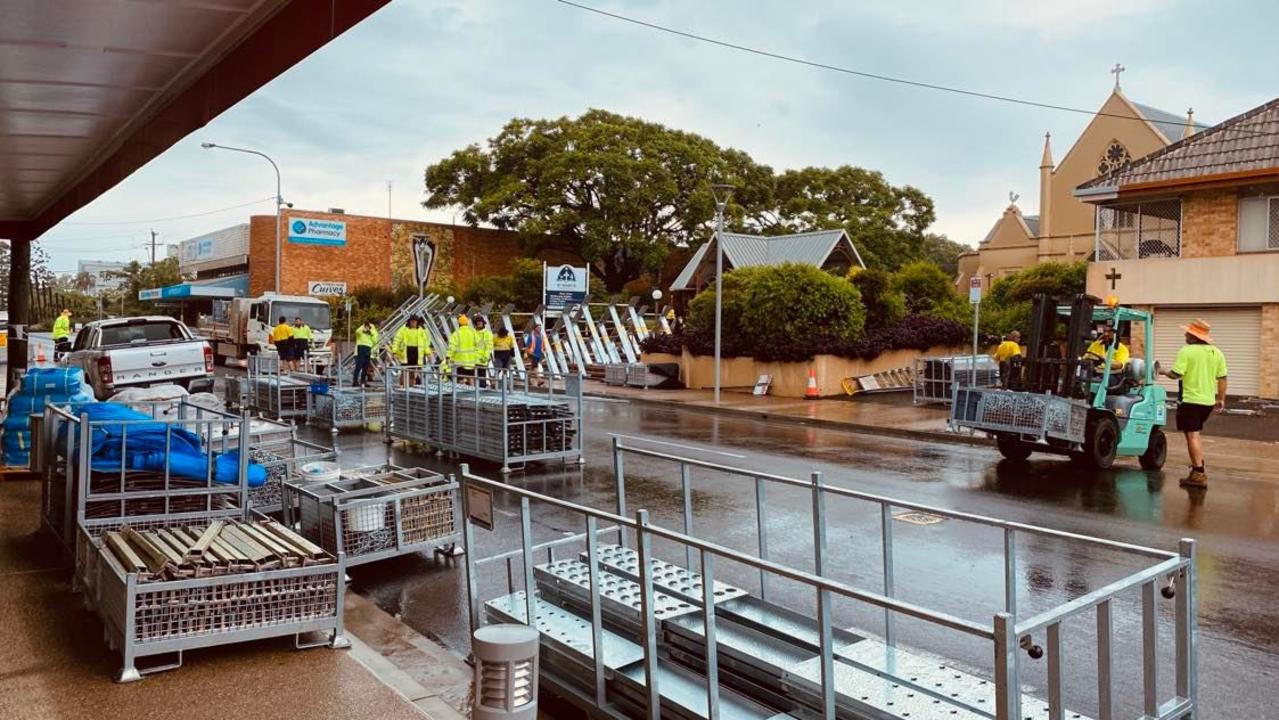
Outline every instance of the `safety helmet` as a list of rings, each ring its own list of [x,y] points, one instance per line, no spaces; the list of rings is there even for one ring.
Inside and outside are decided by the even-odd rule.
[[[470,324],[469,318],[465,315],[459,315],[457,319],[459,326],[466,326]]]

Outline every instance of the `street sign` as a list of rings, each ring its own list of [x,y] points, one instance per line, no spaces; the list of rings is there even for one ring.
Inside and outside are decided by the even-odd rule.
[[[489,531],[494,531],[493,490],[472,485],[466,485],[466,501],[468,516],[471,522]]]
[[[981,302],[982,294],[982,280],[978,277],[974,277],[970,279],[969,294],[969,299],[971,304],[977,304]]]
[[[342,296],[346,294],[347,285],[345,282],[327,281],[309,281],[307,294],[311,296]]]
[[[547,310],[562,310],[585,302],[589,285],[589,268],[562,265],[544,267],[544,305]]]
[[[425,235],[413,235],[412,240],[412,248],[416,283],[419,289],[423,288],[429,281],[435,253],[435,243]]]

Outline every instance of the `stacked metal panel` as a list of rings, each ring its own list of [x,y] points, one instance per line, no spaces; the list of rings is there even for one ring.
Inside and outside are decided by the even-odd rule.
[[[579,431],[581,396],[481,388],[444,381],[421,387],[391,387],[387,390],[390,405],[388,435],[499,463],[505,467],[513,463],[560,458],[568,459],[580,457],[581,449]]]
[[[624,386],[627,384],[629,364],[624,363],[609,363],[604,366],[604,378],[606,385],[613,386]]]
[[[308,424],[334,429],[357,428],[364,427],[372,423],[385,421],[386,412],[386,394],[380,390],[368,390],[356,387],[330,387],[325,393],[310,393],[308,398],[307,419]]]

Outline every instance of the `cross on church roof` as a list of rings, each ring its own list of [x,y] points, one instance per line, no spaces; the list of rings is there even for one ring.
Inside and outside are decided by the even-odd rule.
[[[1120,90],[1120,74],[1128,68],[1117,62],[1113,68],[1109,72],[1115,75],[1115,90]]]

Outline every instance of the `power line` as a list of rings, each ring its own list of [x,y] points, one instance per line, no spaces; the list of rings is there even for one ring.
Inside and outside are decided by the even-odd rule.
[[[1025,106],[1093,116],[1111,117],[1133,121],[1154,122],[1146,118],[1098,111],[1004,95],[921,81],[865,71],[814,61],[717,39],[615,13],[569,0],[555,0],[561,4],[649,29],[741,52],[790,63],[884,82]],[[1230,131],[1263,136],[1279,135],[1279,132],[1255,130],[1233,127]]]
[[[259,204],[268,201],[274,201],[275,195],[269,197],[209,211],[184,215],[129,221],[105,221],[83,222],[64,222],[63,225],[117,225],[148,224],[206,216]]]

